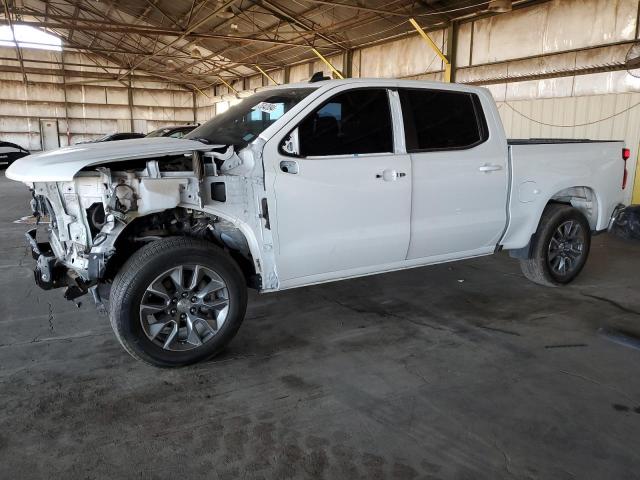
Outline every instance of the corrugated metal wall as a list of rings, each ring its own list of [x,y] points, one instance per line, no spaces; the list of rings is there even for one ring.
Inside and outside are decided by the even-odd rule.
[[[462,23],[459,28],[456,52],[457,82],[487,85],[499,105],[509,137],[624,139],[633,152],[629,162],[630,186],[636,177],[635,202],[640,202],[640,174],[634,175],[640,166],[637,160],[640,135],[640,80],[623,70],[587,74],[591,69],[623,64],[626,53],[638,35],[637,21],[640,4],[639,0],[554,0],[500,15]],[[441,80],[443,66],[437,55],[416,35],[373,46],[354,50],[352,57],[352,76],[357,77],[388,77],[433,80]],[[210,98],[198,97],[198,120],[203,121],[227,109],[232,98],[225,87],[211,88]],[[313,71],[322,71],[329,76],[329,69],[320,62],[291,66],[290,77],[291,82],[309,79]],[[428,33],[435,43],[447,52],[447,35],[443,29]],[[525,80],[535,75],[547,75],[554,78]],[[338,69],[342,64],[342,57],[332,58]],[[273,71],[279,80],[285,76],[282,71]],[[632,190],[629,186],[626,200],[631,201]],[[625,112],[608,120],[598,121],[620,112]],[[571,126],[545,126],[540,123]]]
[[[633,153],[629,164],[629,186],[633,185],[640,143],[640,108],[629,108],[640,104],[640,93],[628,93],[574,97],[519,100],[498,103],[499,111],[508,135],[512,138],[583,138],[607,140],[608,139],[624,140]],[[626,202],[632,201],[632,189],[628,187]],[[640,203],[640,194],[637,190],[633,203]],[[623,113],[607,120],[599,121],[619,112]],[[582,125],[569,127],[551,126],[551,125]]]
[[[129,97],[128,79],[122,82],[89,80],[81,73],[94,72],[105,73],[105,69],[96,67],[89,58],[81,54],[64,52],[64,58],[67,77],[63,80],[60,69],[49,74],[29,73],[27,85],[23,80],[22,74],[15,71],[19,64],[17,60],[0,60],[0,139],[17,143],[32,151],[41,150],[40,118],[57,122],[60,146],[96,138],[109,133],[133,131],[143,133],[170,124],[194,122],[194,95],[192,91],[175,85],[148,80],[138,77],[131,82],[131,103]],[[22,49],[26,67],[43,69],[62,64],[62,52]],[[10,47],[0,47],[0,58],[16,58],[15,49]],[[106,69],[112,72],[120,72],[116,67],[106,64]]]
[[[464,22],[459,26],[456,53],[457,82],[487,85],[498,102],[508,135],[514,137],[621,138],[634,151],[629,167],[632,178],[637,168],[640,122],[640,99],[640,80],[622,70],[587,74],[591,69],[621,65],[629,48],[638,37],[639,0],[552,0],[534,6],[515,10],[510,13]],[[134,81],[131,106],[127,88],[119,83],[73,85],[84,77],[66,79],[67,109],[64,102],[65,89],[58,75],[28,75],[34,83],[24,86],[21,74],[0,73],[0,137],[38,150],[40,143],[39,118],[54,118],[58,120],[61,144],[67,143],[67,115],[71,142],[91,138],[104,133],[130,130],[132,117],[135,131],[147,131],[165,124],[207,120],[239,101],[237,95],[224,85],[211,87],[196,95],[195,113],[192,92],[158,82]],[[351,71],[354,77],[388,77],[437,80],[442,78],[443,63],[417,34],[381,44],[355,49],[352,53]],[[329,69],[320,59],[288,67],[289,82],[305,81],[316,71],[330,75]],[[260,74],[233,81],[232,85],[241,98],[271,83]],[[81,54],[65,53],[65,62],[87,65],[68,68],[86,72],[102,71]],[[60,52],[24,51],[27,65],[35,68],[44,57],[60,62]],[[428,32],[434,42],[447,52],[447,32],[443,29]],[[344,71],[344,55],[329,57],[335,67]],[[279,84],[287,77],[284,69],[269,71]],[[0,47],[0,57],[16,56],[14,50]],[[636,201],[640,203],[640,174],[636,176]],[[3,65],[18,64],[14,61],[0,61],[0,71]],[[529,79],[537,75],[546,75],[554,78]],[[603,118],[625,111],[613,118],[600,122]]]

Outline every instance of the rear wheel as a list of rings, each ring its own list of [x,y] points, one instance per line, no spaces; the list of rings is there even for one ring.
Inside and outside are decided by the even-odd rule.
[[[590,226],[584,215],[579,211],[571,206],[559,204],[549,204],[544,211],[534,238],[529,258],[520,261],[523,274],[530,280],[536,283],[547,286],[555,286],[569,283],[580,273],[586,262],[590,248],[591,236]]]
[[[163,367],[177,367],[203,360],[216,354],[233,338],[243,319],[246,309],[247,295],[244,278],[236,263],[223,251],[211,243],[184,237],[156,241],[137,251],[122,268],[114,280],[110,296],[110,321],[118,339],[127,352],[136,358],[153,365]]]

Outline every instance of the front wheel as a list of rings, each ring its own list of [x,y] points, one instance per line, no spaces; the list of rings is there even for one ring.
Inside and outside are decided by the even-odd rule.
[[[138,250],[124,265],[114,280],[110,295],[110,321],[118,339],[126,351],[136,358],[154,366],[165,367],[178,367],[204,360],[218,353],[234,336],[243,320],[247,302],[247,293],[244,278],[238,266],[223,250],[211,243],[186,237],[176,237],[153,242]]]
[[[584,215],[579,211],[571,206],[560,204],[550,204],[545,208],[533,241],[529,258],[520,261],[522,272],[528,279],[536,283],[547,286],[555,286],[569,283],[580,273],[586,262],[590,250],[591,234],[590,226]]]

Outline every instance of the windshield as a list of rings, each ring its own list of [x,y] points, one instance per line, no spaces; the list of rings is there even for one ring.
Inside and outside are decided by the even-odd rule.
[[[163,128],[152,131],[145,136],[148,137],[159,137],[163,136],[166,132],[169,132],[169,129]]]
[[[220,114],[188,134],[183,138],[198,140],[205,140],[211,143],[233,145],[243,148],[256,138],[262,132],[307,96],[316,89],[308,87],[306,88],[295,88],[270,90],[257,93],[245,99],[225,112]]]

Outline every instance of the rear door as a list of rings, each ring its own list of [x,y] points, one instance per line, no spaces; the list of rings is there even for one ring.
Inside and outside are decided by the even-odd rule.
[[[283,287],[341,277],[347,272],[354,274],[376,271],[375,267],[405,260],[409,240],[411,190],[410,161],[407,153],[398,153],[394,138],[390,92],[384,88],[367,88],[342,91],[322,101],[291,130],[291,135],[297,136],[298,153],[292,155],[273,145],[267,147],[265,154],[272,158],[267,183],[273,175],[273,199],[275,206],[274,232],[277,239],[277,269]],[[391,93],[395,103],[395,116],[400,113],[396,94]]]
[[[498,132],[489,129],[498,119],[487,122],[480,97],[473,92],[427,89],[400,89],[400,93],[407,150],[411,156],[413,180],[411,224],[411,236],[407,260],[434,257],[457,258],[490,252],[495,247],[506,225],[506,207],[508,191],[508,172],[506,142]]]

